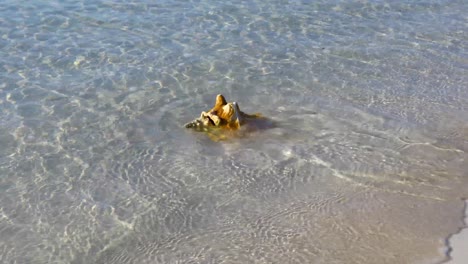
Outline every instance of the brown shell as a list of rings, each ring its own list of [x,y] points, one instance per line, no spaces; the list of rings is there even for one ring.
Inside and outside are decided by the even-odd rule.
[[[219,93],[216,97],[216,101],[214,107],[207,112],[203,111],[200,116],[200,117],[190,122],[185,125],[186,128],[192,128],[201,131],[209,132],[213,128],[221,128],[231,130],[237,130],[241,128],[244,124],[248,123],[253,120],[258,120],[260,119],[267,120],[259,114],[247,114],[241,111],[238,104],[235,102],[227,102],[224,96]]]

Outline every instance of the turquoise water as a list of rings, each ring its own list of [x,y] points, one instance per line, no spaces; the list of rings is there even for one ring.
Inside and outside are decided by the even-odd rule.
[[[446,238],[463,226],[463,199],[468,197],[468,87],[468,7],[465,1],[199,1],[1,1],[0,4],[0,263],[435,263],[444,260],[448,251]],[[244,112],[260,112],[276,121],[279,127],[224,142],[211,142],[205,135],[185,130],[182,125],[211,107],[218,92],[224,94],[229,101],[237,101]]]

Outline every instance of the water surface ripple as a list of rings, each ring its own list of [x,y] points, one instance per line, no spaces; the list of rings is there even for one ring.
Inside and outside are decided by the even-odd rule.
[[[0,263],[430,263],[439,263],[447,258],[446,238],[463,227],[463,198],[468,198],[468,88],[468,9],[465,1],[314,1],[284,0],[206,1],[19,1],[3,0],[0,6]],[[224,142],[212,142],[204,135],[183,130],[182,125],[213,104],[214,96],[220,92],[247,112],[260,112],[274,119],[278,127]]]

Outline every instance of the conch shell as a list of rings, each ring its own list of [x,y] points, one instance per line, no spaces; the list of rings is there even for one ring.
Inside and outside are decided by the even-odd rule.
[[[241,111],[238,104],[235,102],[227,102],[224,96],[219,93],[216,97],[216,102],[214,107],[207,112],[203,111],[200,116],[200,117],[186,124],[185,127],[201,131],[208,132],[213,141],[226,138],[220,134],[222,133],[214,133],[215,129],[231,130],[229,131],[240,130],[244,126],[255,120],[267,120],[259,114],[247,114]],[[213,135],[221,138],[212,138]]]

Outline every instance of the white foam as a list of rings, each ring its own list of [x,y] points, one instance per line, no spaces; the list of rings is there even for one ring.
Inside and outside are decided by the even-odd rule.
[[[450,253],[451,260],[446,263],[451,264],[464,264],[468,263],[468,228],[464,228],[458,233],[452,236],[449,240],[449,245],[451,246],[452,250]],[[468,201],[464,201],[466,202],[465,211],[465,225],[468,225]]]

